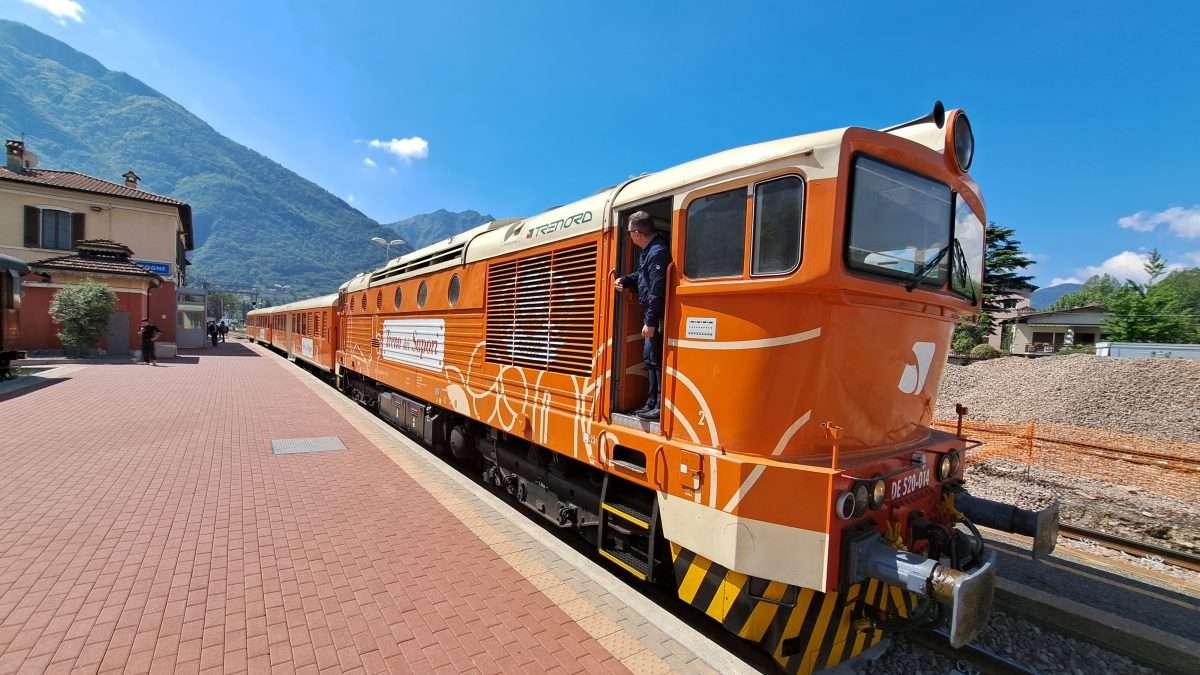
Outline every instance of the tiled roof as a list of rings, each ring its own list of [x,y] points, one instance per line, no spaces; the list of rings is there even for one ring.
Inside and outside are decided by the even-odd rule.
[[[130,261],[131,250],[123,244],[101,239],[80,241],[75,252],[70,254],[46,259],[30,263],[30,267],[37,270],[59,270],[85,273],[108,274],[157,278],[156,274]]]
[[[187,249],[191,249],[193,245],[191,210],[190,205],[177,199],[137,189],[76,172],[35,168],[22,170],[13,170],[0,165],[0,180],[78,191],[94,194],[106,195],[168,205],[178,208],[181,220],[184,227]]]
[[[129,187],[125,185],[104,180],[76,172],[33,168],[26,170],[16,171],[0,166],[0,180],[28,183],[68,189],[178,206],[184,203],[173,198]]]

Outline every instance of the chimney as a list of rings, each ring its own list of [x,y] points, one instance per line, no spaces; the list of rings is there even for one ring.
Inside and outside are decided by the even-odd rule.
[[[20,171],[25,168],[24,164],[25,146],[23,141],[12,139],[7,139],[5,143],[6,155],[6,166],[9,170]]]
[[[130,188],[135,189],[139,189],[138,185],[141,178],[132,170],[131,170],[122,175],[125,180],[125,185]]]

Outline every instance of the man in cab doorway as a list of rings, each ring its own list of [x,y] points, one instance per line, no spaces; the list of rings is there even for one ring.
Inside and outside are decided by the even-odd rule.
[[[650,214],[644,211],[637,211],[628,218],[627,229],[632,241],[641,251],[636,271],[615,279],[615,288],[619,291],[630,289],[636,292],[643,311],[643,360],[648,380],[647,398],[645,404],[633,413],[642,420],[657,421],[660,416],[660,393],[662,348],[661,323],[663,314],[667,269],[670,263],[670,252],[667,243],[654,228]]]

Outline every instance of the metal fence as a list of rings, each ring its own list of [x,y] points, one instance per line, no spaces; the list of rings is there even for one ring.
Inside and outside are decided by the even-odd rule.
[[[1149,438],[1052,423],[996,423],[965,421],[961,424],[963,437],[983,444],[967,452],[967,463],[1002,459],[1119,485],[1139,487],[1156,493],[1192,500],[1200,489],[1200,444],[1167,439]],[[958,421],[934,421],[933,427],[954,433],[958,427]]]

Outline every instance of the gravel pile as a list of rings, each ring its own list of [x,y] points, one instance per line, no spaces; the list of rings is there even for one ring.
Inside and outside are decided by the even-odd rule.
[[[974,644],[1044,675],[1082,675],[1096,673],[1115,673],[1135,675],[1153,675],[1158,671],[1141,665],[1124,656],[1043,628],[1034,623],[994,610],[988,625]],[[961,667],[941,655],[907,641],[902,637],[894,640],[888,651],[875,661],[853,664],[853,672],[869,675],[959,674],[978,672],[968,667]]]
[[[1200,438],[1200,361],[1173,359],[1121,359],[1082,354],[1031,359],[1010,357],[978,362],[968,366],[948,364],[939,392],[936,419],[955,420],[954,405],[959,402],[969,408],[968,419],[997,422],[1045,421],[1197,442]]]

